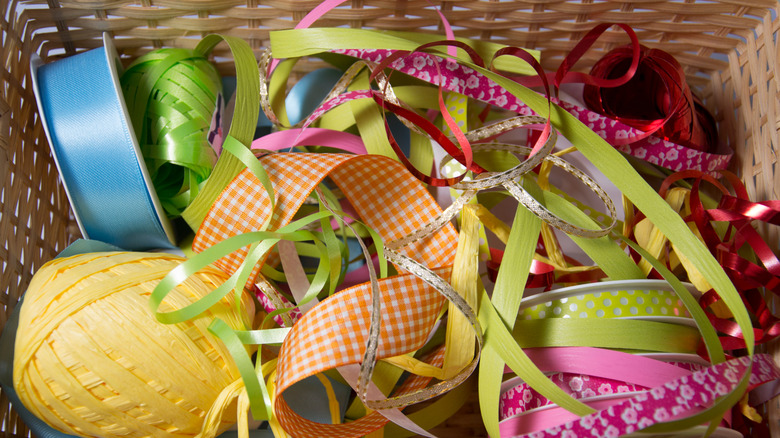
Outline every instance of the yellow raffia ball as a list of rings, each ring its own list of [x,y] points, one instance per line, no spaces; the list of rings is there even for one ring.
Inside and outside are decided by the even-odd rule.
[[[225,298],[195,319],[173,325],[159,324],[150,309],[149,297],[160,279],[186,259],[167,254],[147,253],[95,253],[54,260],[43,266],[32,279],[21,310],[14,359],[14,386],[23,404],[33,413],[58,430],[73,435],[100,437],[185,437],[198,435],[208,422],[211,434],[228,429],[236,417],[235,396],[227,404],[225,392],[241,387],[240,375],[226,347],[206,329],[214,318],[220,318],[236,330],[251,322],[255,310],[251,298],[245,294],[239,315],[234,309],[230,298]],[[228,275],[208,267],[192,276],[169,294],[159,309],[164,312],[179,309],[196,301],[224,282]],[[221,411],[216,420],[207,415],[214,405]]]

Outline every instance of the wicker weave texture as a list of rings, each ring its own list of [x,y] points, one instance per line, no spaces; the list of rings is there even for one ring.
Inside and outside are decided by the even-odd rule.
[[[484,39],[541,50],[545,69],[555,69],[574,44],[597,22],[622,22],[633,26],[643,44],[670,52],[683,64],[691,85],[717,119],[722,140],[736,153],[732,168],[743,177],[753,200],[780,199],[780,175],[777,171],[780,117],[780,82],[776,76],[778,61],[778,1],[770,0],[603,1],[599,0],[565,1],[524,0],[513,1],[463,0],[349,0],[329,13],[315,25],[407,30],[443,33],[435,7],[441,8],[458,36]],[[79,236],[45,139],[30,85],[29,66],[32,53],[39,53],[45,61],[99,46],[102,33],[110,31],[121,54],[129,59],[159,47],[194,47],[204,34],[219,33],[241,37],[259,52],[268,42],[270,30],[291,28],[321,1],[317,0],[158,0],[121,1],[77,0],[18,1],[0,0],[2,36],[0,82],[0,209],[0,262],[0,328],[36,269]],[[578,64],[585,71],[608,50],[628,40],[622,32],[609,31]],[[24,436],[26,432],[2,396],[0,400],[0,436]],[[215,52],[221,71],[232,71],[226,47]],[[780,242],[776,228],[762,230],[776,248]]]

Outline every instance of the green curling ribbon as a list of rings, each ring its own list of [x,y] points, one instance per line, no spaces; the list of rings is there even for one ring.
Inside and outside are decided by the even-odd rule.
[[[178,217],[197,194],[200,186],[209,176],[217,158],[216,154],[208,140],[211,119],[216,107],[218,94],[222,91],[220,77],[214,65],[207,60],[204,54],[195,50],[168,48],[151,52],[135,60],[122,74],[120,81],[137,138],[154,186],[167,215],[172,218]]]
[[[501,383],[505,364],[510,361],[505,359],[506,350],[510,350],[525,368],[517,367],[511,368],[536,390],[557,404],[568,399],[565,395],[553,392],[557,386],[551,383],[512,339],[509,331],[513,329],[525,288],[516,288],[517,284],[526,284],[531,265],[541,231],[541,219],[525,208],[517,208],[506,246],[506,252],[493,290],[492,303],[483,301],[480,306],[480,322],[485,326],[489,319],[486,315],[494,317],[495,322],[502,325],[489,325],[485,335],[486,347],[482,353],[478,376],[479,400],[482,419],[489,436],[500,436],[498,418]],[[508,348],[501,348],[494,340],[495,330],[505,336],[504,341],[515,344]],[[594,411],[586,406],[577,406],[579,415],[586,415]],[[529,188],[532,195],[539,195],[538,186]],[[492,308],[493,312],[485,312]]]

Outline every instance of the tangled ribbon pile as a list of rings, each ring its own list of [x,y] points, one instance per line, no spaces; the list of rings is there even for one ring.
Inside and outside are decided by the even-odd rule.
[[[752,419],[751,406],[768,398],[768,392],[749,404],[744,394],[780,377],[780,372],[766,355],[755,354],[755,344],[776,337],[780,326],[762,299],[761,290],[779,290],[780,261],[750,225],[752,220],[780,224],[777,202],[750,202],[737,178],[722,172],[737,192],[733,196],[708,173],[724,169],[730,157],[703,146],[700,129],[675,138],[680,126],[702,124],[704,115],[664,112],[642,128],[602,106],[605,116],[553,97],[561,83],[577,81],[604,89],[627,85],[647,55],[628,26],[620,25],[632,41],[628,72],[619,78],[575,73],[571,67],[610,25],[596,26],[553,75],[543,71],[534,53],[519,48],[455,39],[445,19],[447,41],[401,32],[305,28],[340,1],[332,0],[315,9],[295,30],[271,32],[271,45],[257,65],[247,44],[224,36],[235,56],[238,84],[234,116],[209,179],[192,168],[174,195],[192,194],[194,199],[169,204],[196,232],[192,245],[195,255],[171,271],[155,288],[149,299],[158,322],[172,325],[193,319],[232,293],[238,303],[245,290],[253,290],[267,312],[238,331],[216,318],[209,328],[229,349],[243,380],[208,417],[221,417],[237,402],[241,437],[247,437],[246,410],[268,423],[276,436],[433,436],[428,430],[456,410],[476,383],[483,421],[490,436],[615,436],[641,431],[714,430],[736,424],[730,412],[736,404]],[[345,69],[321,103],[293,124],[285,111],[288,76],[300,57],[317,56]],[[310,376],[344,382],[358,395],[342,419],[330,390],[331,424],[314,422],[288,404],[290,389]],[[188,307],[162,312],[161,303],[180,283],[209,265],[230,276],[222,285]],[[682,172],[669,178],[658,195],[631,166],[621,152]],[[559,138],[568,139],[600,175],[594,178],[565,159]],[[706,209],[698,188],[706,180],[725,193],[717,207]],[[571,198],[560,175],[583,186],[599,208]],[[278,131],[250,142],[260,108]],[[602,183],[607,179],[625,195],[623,221]],[[505,199],[514,204],[511,226],[492,212]],[[585,254],[586,261],[571,258],[559,245],[564,235]],[[430,188],[448,188],[450,205],[442,210]],[[685,196],[669,187],[683,177],[695,180]],[[695,112],[692,94],[666,83]],[[528,147],[505,139],[524,130]],[[747,243],[763,266],[741,256]],[[399,144],[399,129],[390,118],[399,120],[410,144]],[[409,414],[404,407],[431,400],[420,412]],[[209,36],[198,47],[211,48],[223,37]],[[362,259],[361,274],[350,274],[349,266]],[[486,286],[481,269],[483,260],[492,285]],[[679,264],[693,286],[681,283]],[[244,345],[260,345],[253,358]],[[727,221],[725,233],[710,222]],[[357,242],[359,256],[350,251],[349,241]]]
[[[256,142],[261,165],[241,171],[220,195],[208,200],[209,208],[199,223],[192,249],[201,254],[181,266],[184,273],[213,262],[231,275],[231,285],[254,285],[289,331],[276,358],[276,369],[263,382],[247,371],[253,387],[273,387],[250,396],[256,417],[262,404],[274,431],[299,436],[360,436],[374,433],[390,421],[412,432],[431,436],[399,409],[441,395],[461,385],[480,364],[479,386],[485,424],[491,434],[506,436],[544,433],[556,436],[602,424],[604,434],[625,434],[654,425],[656,431],[685,429],[723,417],[746,389],[774,379],[777,371],[764,356],[727,361],[712,326],[702,328],[704,344],[695,327],[708,319],[695,299],[654,256],[612,230],[619,221],[611,199],[595,180],[552,153],[559,133],[583,141],[578,146],[582,153],[615,151],[597,138],[563,124],[576,119],[554,111],[546,76],[532,56],[518,49],[496,49],[495,57],[512,54],[529,63],[547,89],[547,100],[494,70],[468,44],[453,42],[416,44],[399,36],[384,42],[395,49],[332,49],[330,53],[357,58],[310,116],[280,132],[267,135]],[[691,322],[591,318],[514,320],[523,295],[517,284],[526,284],[542,228],[553,227],[572,236],[608,279],[623,280],[647,276],[615,241],[632,245],[669,283],[680,299],[675,315],[690,315]],[[633,393],[604,402],[583,404],[543,374],[542,370],[564,372],[578,361],[560,358],[547,369],[527,355],[536,348],[546,351],[595,347],[664,353],[683,362],[666,365],[651,356],[644,360],[678,373],[635,387]],[[354,389],[365,410],[344,424],[313,423],[285,403],[284,392],[307,376],[334,370]],[[749,327],[741,301],[712,256],[680,223],[655,193],[643,200],[629,186],[640,181],[620,175],[612,180],[688,254],[694,254],[729,304],[738,326]],[[382,267],[385,257],[399,275],[385,278],[368,262],[368,282],[337,292],[318,304],[318,290],[336,290],[345,263],[325,242],[344,232],[373,240],[373,250],[361,243],[367,261],[375,252]],[[393,112],[418,137],[434,139],[461,168],[440,178],[426,173],[431,157],[416,150],[407,158],[382,113]],[[598,222],[544,187],[551,187],[534,172],[540,165],[560,168],[580,181],[605,204]],[[542,404],[561,406],[544,414],[499,415],[500,383],[504,362],[524,382],[514,392],[532,389]],[[287,119],[278,113],[284,80],[275,80],[280,71],[290,71],[295,60],[273,64],[267,55],[261,64],[260,100],[268,119],[284,127]],[[508,245],[496,274],[496,285],[490,297],[482,288],[478,270],[480,228],[485,226]],[[311,56],[306,40],[327,36],[354,31],[306,29],[272,34],[274,56]],[[509,228],[479,202],[486,195],[516,198],[520,206]],[[530,126],[543,132],[529,148],[494,141],[507,131]],[[455,189],[455,202],[442,212],[421,183]],[[433,87],[394,85],[386,68],[438,85]],[[294,263],[301,251],[321,257],[315,273],[308,274]],[[265,152],[308,146],[368,155]],[[492,107],[510,110],[520,115],[485,123]],[[603,373],[607,387],[637,380]],[[466,59],[450,58],[436,47],[457,48],[466,53]],[[705,348],[715,368],[706,367],[692,355]],[[409,102],[441,116],[440,125],[416,111]],[[286,32],[295,32],[295,47],[276,44]],[[604,174],[625,168],[622,159],[614,167],[593,162]],[[395,385],[400,374],[386,370],[389,364],[411,375]],[[457,107],[470,98],[482,103],[471,117],[469,104]],[[302,215],[310,198],[320,213]],[[436,327],[447,303],[447,329]],[[349,222],[340,206],[346,202],[354,213]],[[606,335],[579,338],[573,334],[602,331]],[[360,138],[340,131],[355,124]],[[303,314],[292,324],[292,302]],[[272,252],[274,242],[296,241]],[[638,356],[615,352],[624,363]],[[458,215],[460,237],[449,221]],[[620,307],[603,307],[601,311],[622,312]],[[605,333],[626,333],[625,341]],[[382,391],[376,377],[389,382]],[[547,117],[521,114],[532,110]],[[283,273],[272,268],[281,261]]]

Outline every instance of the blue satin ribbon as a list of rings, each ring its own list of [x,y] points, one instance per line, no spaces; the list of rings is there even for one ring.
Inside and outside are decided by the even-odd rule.
[[[82,53],[41,66],[39,59],[33,61],[33,80],[41,116],[61,178],[80,228],[84,237],[102,241],[129,250],[144,250],[175,247],[173,230],[155,194],[130,122],[119,85],[117,68],[122,68],[110,38],[104,36],[104,47]]]

